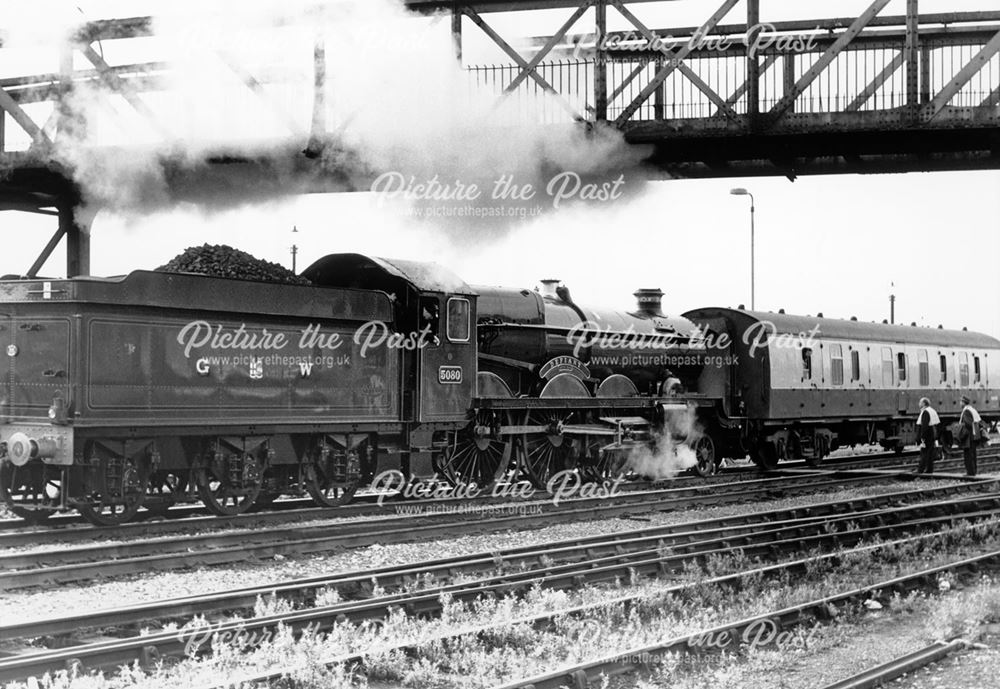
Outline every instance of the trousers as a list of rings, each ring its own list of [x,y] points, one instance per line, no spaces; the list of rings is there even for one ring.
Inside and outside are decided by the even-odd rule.
[[[963,454],[966,472],[970,476],[975,476],[977,473],[977,449],[974,444],[970,444],[970,447],[963,447]]]
[[[920,449],[920,456],[917,473],[921,473],[932,474],[936,448],[931,446],[922,445]]]

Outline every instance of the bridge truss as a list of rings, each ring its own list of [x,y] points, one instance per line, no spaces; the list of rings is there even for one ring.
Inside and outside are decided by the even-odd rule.
[[[507,102],[523,99],[537,105],[531,112],[549,124],[584,128],[609,127],[619,130],[627,142],[650,147],[648,162],[670,175],[688,177],[857,173],[1000,168],[1000,12],[919,13],[918,0],[906,0],[905,15],[885,15],[889,0],[875,0],[858,16],[761,24],[760,0],[716,0],[705,4],[710,12],[698,26],[651,29],[637,15],[639,5],[667,0],[404,0],[411,13],[449,15],[455,52],[471,90]],[[66,236],[68,275],[89,273],[88,227],[78,211],[80,188],[56,153],[61,138],[82,125],[69,96],[87,85],[99,84],[115,93],[137,117],[165,130],[148,98],[165,87],[171,68],[169,61],[115,62],[103,55],[102,41],[137,41],[153,35],[155,25],[148,16],[87,23],[61,48],[58,71],[0,77],[0,208],[57,216],[59,227],[26,274],[34,275]],[[314,164],[331,141],[326,114],[328,99],[326,37],[317,34],[313,48],[314,74],[308,132],[290,128],[305,144],[279,153],[217,155],[207,158],[205,168],[227,175],[235,167],[260,179],[281,175],[303,178],[302,190],[351,190],[342,177]],[[565,22],[553,35],[533,38],[527,50],[495,28],[494,13],[540,9],[564,11]],[[503,64],[467,64],[462,56],[471,32],[478,32],[509,58]],[[265,94],[267,80],[230,64],[249,93]],[[628,30],[609,32],[609,17]],[[0,32],[0,61],[6,47]]]

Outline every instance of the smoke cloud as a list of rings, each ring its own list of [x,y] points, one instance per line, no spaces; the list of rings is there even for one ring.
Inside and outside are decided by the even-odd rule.
[[[506,209],[531,207],[536,214],[555,209],[547,189],[555,176],[571,171],[578,189],[562,205],[588,202],[586,190],[625,176],[621,196],[635,195],[644,189],[641,161],[648,151],[628,146],[617,131],[575,123],[555,98],[522,86],[501,103],[497,84],[477,86],[456,60],[446,17],[416,17],[397,0],[342,0],[330,3],[267,0],[253,3],[219,0],[193,5],[159,1],[139,5],[154,16],[151,37],[76,43],[75,68],[103,71],[105,66],[147,65],[128,72],[77,83],[63,102],[55,138],[55,157],[71,171],[89,203],[127,213],[144,213],[187,202],[210,211],[319,189],[365,191],[383,172],[397,173],[413,187],[433,179],[444,185],[477,186],[482,192],[477,199],[428,199],[412,193],[385,200],[412,211],[413,218],[447,227],[477,225],[502,228],[526,220],[525,214]],[[53,59],[82,25],[102,16],[68,12],[61,2],[58,23],[33,6],[11,24],[9,45],[30,45]],[[522,192],[530,185],[537,195],[532,200],[494,194],[500,179]],[[458,206],[499,211],[472,215],[454,213]],[[582,102],[569,104],[584,115]]]

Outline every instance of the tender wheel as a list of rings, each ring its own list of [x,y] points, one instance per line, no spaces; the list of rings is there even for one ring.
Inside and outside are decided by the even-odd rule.
[[[74,499],[75,506],[86,520],[98,526],[116,526],[127,522],[133,518],[143,504],[148,484],[148,478],[134,460],[113,456],[102,456],[96,465],[84,470],[85,495]]]
[[[326,436],[315,440],[305,460],[306,464],[303,477],[306,490],[316,504],[321,507],[338,507],[349,503],[353,498],[358,488],[361,471],[361,459],[369,449],[368,440],[363,436]],[[338,456],[341,464],[338,469]]]
[[[200,498],[207,509],[214,514],[221,516],[232,516],[245,512],[251,508],[257,499],[261,489],[263,476],[263,469],[261,461],[252,455],[241,455],[232,454],[209,462],[207,466],[195,470],[194,475]]]
[[[576,456],[576,447],[574,441],[562,433],[562,426],[570,420],[572,412],[529,412],[524,425],[545,427],[544,432],[526,433],[517,437],[520,467],[527,479],[538,489],[546,490],[548,481],[557,473],[572,467]]]
[[[491,438],[486,432],[495,422],[494,414],[486,411],[478,411],[467,428],[455,434],[437,464],[437,469],[452,486],[473,484],[480,488],[490,487],[507,469],[512,452],[512,443]]]
[[[702,477],[708,477],[715,474],[718,466],[715,445],[711,437],[706,434],[702,434],[695,442],[693,447],[695,454],[696,462],[692,469],[695,474]]]
[[[0,498],[11,512],[31,524],[43,523],[59,507],[62,491],[62,481],[55,477],[60,476],[61,472],[47,465],[33,462],[19,467],[7,461],[0,463]]]
[[[306,490],[317,505],[323,507],[336,507],[344,505],[351,501],[358,487],[358,481],[344,482],[337,482],[328,469],[316,463],[306,468]]]

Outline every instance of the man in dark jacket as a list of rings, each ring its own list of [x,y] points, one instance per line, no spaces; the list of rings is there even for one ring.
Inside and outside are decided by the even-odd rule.
[[[932,474],[936,449],[935,442],[938,425],[940,421],[937,413],[931,406],[928,398],[924,397],[919,400],[920,411],[917,422],[917,434],[920,451],[920,457],[917,474]]]
[[[976,450],[978,441],[980,417],[978,413],[972,405],[969,396],[962,396],[961,400],[963,408],[959,422],[958,441],[963,450],[965,466],[967,475],[974,477],[977,473],[977,457]]]

